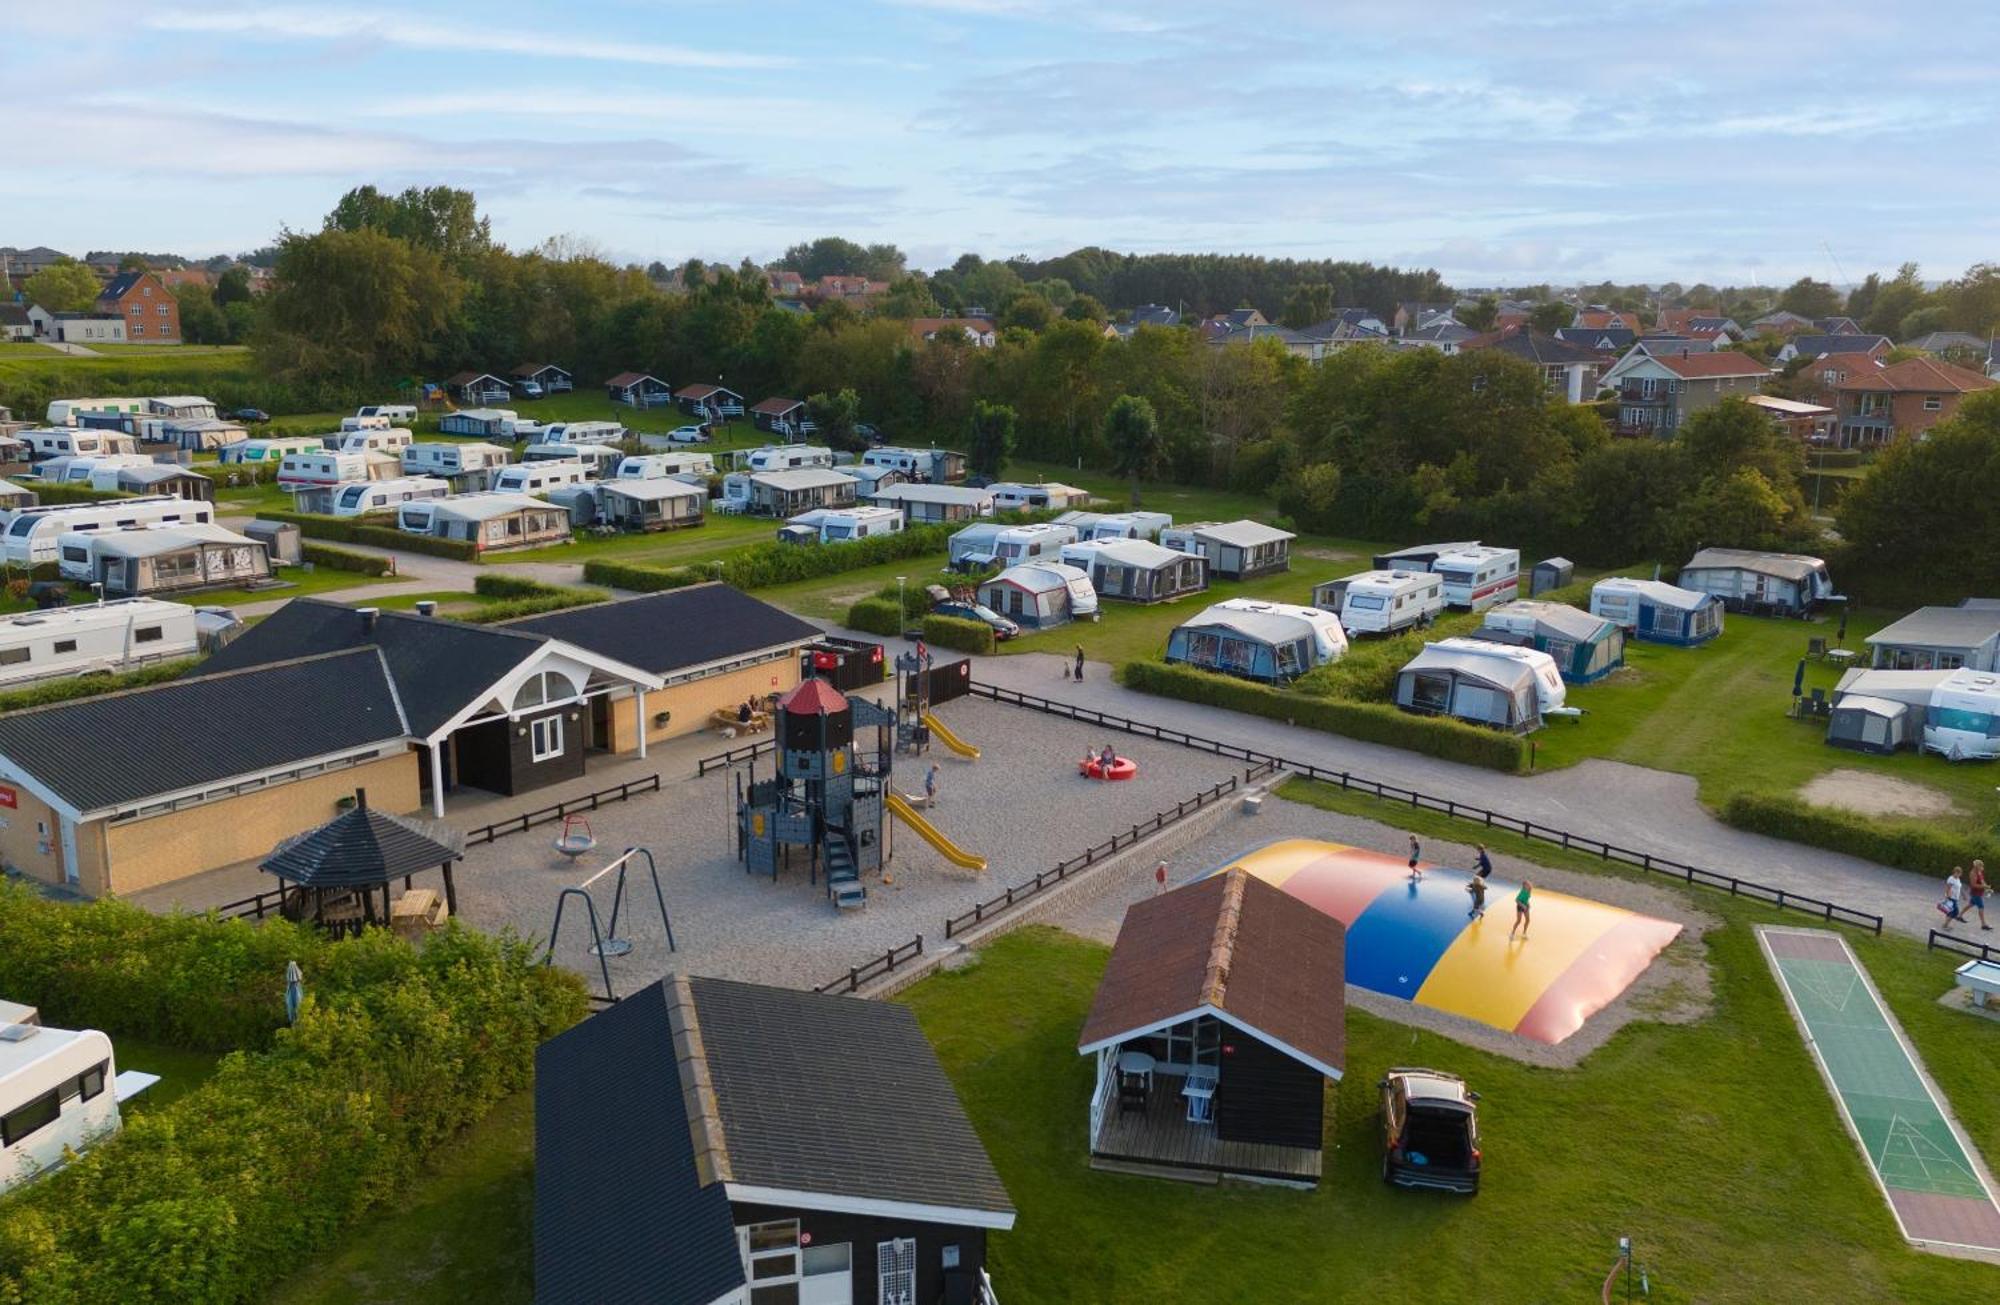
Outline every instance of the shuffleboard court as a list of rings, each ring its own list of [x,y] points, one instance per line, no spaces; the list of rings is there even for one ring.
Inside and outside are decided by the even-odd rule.
[[[1919,1063],[1917,1055],[1843,938],[1828,931],[1759,927],[1760,943],[1822,1074],[1907,1240],[1923,1249],[1988,1258],[2000,1256],[2000,1216],[1987,1173]]]

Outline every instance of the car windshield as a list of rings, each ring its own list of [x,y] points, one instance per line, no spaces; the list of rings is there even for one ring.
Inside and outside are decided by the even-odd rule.
[[[978,605],[972,609],[979,619],[989,622],[997,622],[1001,620],[998,614],[983,605]]]

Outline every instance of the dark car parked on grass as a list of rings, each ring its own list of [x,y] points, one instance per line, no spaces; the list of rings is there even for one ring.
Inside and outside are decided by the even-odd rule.
[[[247,407],[234,410],[229,416],[236,421],[247,424],[268,423],[271,419],[268,413],[260,409]]]
[[[1391,1068],[1380,1082],[1384,1155],[1381,1172],[1384,1182],[1398,1186],[1435,1189],[1471,1194],[1479,1189],[1481,1163],[1477,1119],[1478,1094],[1468,1090],[1462,1077],[1426,1068]]]
[[[956,600],[936,604],[932,614],[983,623],[993,630],[995,639],[1005,641],[1021,633],[1018,624],[980,604]]]

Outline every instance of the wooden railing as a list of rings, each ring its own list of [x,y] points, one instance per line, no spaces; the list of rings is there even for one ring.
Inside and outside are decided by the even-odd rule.
[[[2000,960],[2000,946],[1986,944],[1947,932],[1929,930],[1926,948],[1944,950],[1976,960],[1985,961]]]
[[[700,760],[698,764],[697,777],[705,776],[713,770],[723,769],[771,752],[775,747],[775,741],[768,739],[732,749]]]
[[[827,994],[853,993],[863,985],[884,974],[893,972],[897,967],[921,958],[924,951],[923,937],[920,933],[909,942],[890,949],[883,954],[861,965],[853,967],[834,980],[816,987],[815,992]]]
[[[1817,916],[1828,921],[1854,925],[1881,935],[1883,917],[1827,900],[1643,852],[1480,807],[1377,781],[1345,771],[1334,771],[1170,728],[976,682],[970,693],[992,700],[1218,755],[1288,770],[1302,777],[1501,830],[1688,883],[1762,901],[1778,909]]]
[[[657,773],[645,777],[523,813],[476,829],[468,833],[465,840],[467,847],[490,843],[501,837],[524,832],[541,825],[557,822],[569,815],[585,811],[596,811],[604,804],[623,801],[635,795],[660,791],[661,779]]]

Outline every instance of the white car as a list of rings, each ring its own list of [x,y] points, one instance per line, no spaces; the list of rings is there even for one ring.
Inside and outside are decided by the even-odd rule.
[[[711,442],[712,437],[704,425],[684,425],[669,432],[667,438],[671,443],[682,444],[697,444]]]

